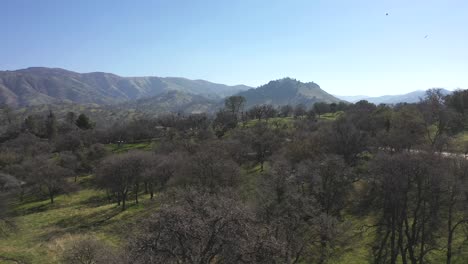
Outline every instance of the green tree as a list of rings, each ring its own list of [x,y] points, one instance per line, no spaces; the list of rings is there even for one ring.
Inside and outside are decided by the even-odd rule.
[[[51,111],[50,110],[48,117],[47,115],[46,124],[46,129],[47,137],[50,139],[52,139],[56,137],[57,133],[57,120],[55,114]]]
[[[85,114],[80,114],[75,123],[79,128],[83,130],[87,130],[93,128],[94,126],[94,125],[90,120]]]

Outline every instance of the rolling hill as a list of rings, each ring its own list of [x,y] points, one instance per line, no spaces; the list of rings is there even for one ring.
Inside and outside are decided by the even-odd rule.
[[[250,107],[254,105],[263,104],[271,104],[276,106],[283,105],[295,105],[302,104],[309,106],[317,102],[336,103],[340,102],[341,100],[326,92],[320,88],[320,86],[312,82],[304,83],[291,78],[285,78],[273,81],[272,81],[255,89],[251,89],[239,93],[236,95],[244,96],[247,102],[246,107]]]
[[[130,101],[113,106],[114,109],[129,110],[133,110],[136,112],[148,115],[156,115],[164,113],[207,113],[213,111],[219,103],[219,100],[212,100],[202,96],[174,90],[175,91],[169,91],[156,96]]]
[[[250,87],[242,85],[231,86],[200,80],[191,80],[183,78],[167,77],[122,77],[114,74],[101,72],[85,73],[79,73],[57,68],[34,67],[21,70],[11,71],[0,71],[0,104],[6,104],[14,107],[69,102],[84,104],[112,104],[132,100],[150,97],[163,94],[169,91],[177,91],[206,97],[212,99],[219,99],[250,88]]]

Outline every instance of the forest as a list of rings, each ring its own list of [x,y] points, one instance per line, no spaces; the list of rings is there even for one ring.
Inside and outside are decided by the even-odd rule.
[[[229,96],[220,110],[213,114],[170,113],[162,115],[135,116],[124,121],[93,120],[86,114],[69,111],[59,116],[52,109],[45,115],[32,113],[26,116],[6,106],[0,108],[0,263],[275,263],[374,263],[379,264],[468,263],[468,90],[458,90],[447,96],[432,88],[417,104],[375,105],[364,100],[354,103],[315,103],[310,109],[301,104],[277,106],[265,104],[250,107],[243,96]]]

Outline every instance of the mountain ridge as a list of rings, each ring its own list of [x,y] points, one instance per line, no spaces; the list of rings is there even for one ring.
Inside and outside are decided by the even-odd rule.
[[[112,73],[98,72],[80,73],[59,68],[33,67],[12,71],[0,71],[0,104],[5,104],[16,107],[45,104],[52,104],[64,102],[71,102],[84,104],[93,103],[102,105],[119,103],[130,100],[135,100],[158,95],[168,91],[175,90],[206,97],[210,99],[220,99],[252,87],[241,85],[232,86],[201,80],[191,80],[186,78],[149,76],[143,77],[123,77]]]

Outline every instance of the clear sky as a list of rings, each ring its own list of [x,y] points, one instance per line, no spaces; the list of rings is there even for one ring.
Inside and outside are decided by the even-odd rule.
[[[370,95],[394,94],[435,87],[454,88],[468,88],[468,0],[304,0],[300,1],[290,0],[159,0],[0,0],[0,70],[11,70],[35,66],[58,67],[80,72],[103,71],[125,76],[173,76],[207,80],[227,84],[242,84],[257,86],[272,80],[288,76],[304,81],[315,81],[327,92],[343,95],[365,94]]]

